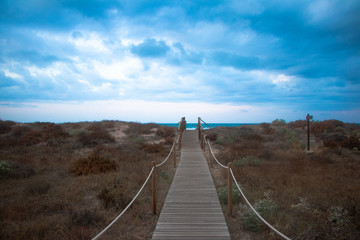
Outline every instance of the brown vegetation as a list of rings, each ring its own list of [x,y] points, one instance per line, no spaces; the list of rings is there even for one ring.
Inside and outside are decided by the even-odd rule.
[[[99,153],[93,152],[88,156],[84,158],[81,158],[74,162],[70,169],[76,176],[92,174],[104,173],[110,171],[115,171],[118,167],[117,161],[108,159],[100,155]]]
[[[152,124],[127,123],[116,121],[90,122],[57,124],[49,123],[33,123],[23,124],[6,121],[0,121],[0,239],[89,239],[93,237],[115,218],[120,211],[126,207],[143,183],[149,172],[152,161],[160,162],[168,152],[171,146],[164,143],[175,139],[175,129]],[[148,184],[133,205],[101,239],[112,239],[124,235],[128,239],[149,239],[155,227],[157,216],[151,213],[151,195],[150,184]],[[161,208],[170,184],[174,171],[170,162],[159,168],[158,187],[158,208]]]
[[[311,123],[312,134],[311,139],[313,153],[306,153],[305,149],[307,121],[297,121],[287,124],[277,119],[273,124],[252,125],[233,128],[215,128],[207,131],[208,134],[217,134],[217,139],[213,143],[218,159],[223,163],[233,162],[233,171],[249,200],[258,211],[274,226],[292,239],[357,239],[360,235],[360,168],[359,137],[358,133],[360,125],[346,124],[336,120],[331,120]],[[277,236],[259,222],[247,206],[242,199],[239,204],[234,204],[233,217],[226,217],[231,234],[234,239],[244,238],[259,239],[277,239]],[[219,193],[223,191],[227,178],[227,173],[216,165],[212,171]],[[226,206],[223,206],[226,214]]]

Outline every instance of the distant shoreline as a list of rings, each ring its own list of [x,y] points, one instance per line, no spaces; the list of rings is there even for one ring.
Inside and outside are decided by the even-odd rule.
[[[211,128],[216,127],[236,127],[246,125],[252,125],[261,124],[259,123],[207,123]],[[187,123],[187,130],[191,130],[196,129],[197,125],[197,123]],[[163,126],[168,126],[175,127],[179,124],[177,123],[156,123]],[[208,125],[207,127],[204,123],[203,125],[204,129],[208,129]]]
[[[219,127],[237,127],[247,125],[258,125],[262,123],[207,123],[207,126],[206,124],[202,124],[204,129],[209,129],[208,125],[210,128]],[[187,130],[195,130],[197,127],[197,123],[187,123]],[[162,126],[178,127],[178,123],[155,123]],[[360,123],[353,123],[356,124],[360,125]],[[350,124],[354,124],[352,123],[347,123]]]

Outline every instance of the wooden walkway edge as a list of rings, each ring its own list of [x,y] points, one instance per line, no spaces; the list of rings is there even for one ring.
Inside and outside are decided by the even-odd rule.
[[[185,131],[183,135],[180,161],[171,186],[163,207],[155,230],[152,237],[153,240],[175,240],[206,239],[229,240],[230,236],[226,222],[219,202],[214,183],[212,178],[206,161],[200,148],[196,131]]]

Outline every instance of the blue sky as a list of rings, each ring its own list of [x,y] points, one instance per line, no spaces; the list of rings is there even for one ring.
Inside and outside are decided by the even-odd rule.
[[[338,119],[347,122],[360,122],[360,4],[359,0],[263,1],[250,0],[200,1],[120,0],[116,1],[84,0],[0,0],[0,119],[25,122],[40,121],[64,122],[110,119],[146,122],[177,122],[183,115],[191,122],[195,122],[198,116],[209,122],[268,122],[281,117],[287,121],[303,119],[308,112],[317,120]]]

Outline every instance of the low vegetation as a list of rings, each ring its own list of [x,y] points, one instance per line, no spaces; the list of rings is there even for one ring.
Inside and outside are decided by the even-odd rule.
[[[152,161],[160,162],[166,157],[176,136],[175,128],[161,126],[154,124],[129,123],[116,121],[88,122],[56,124],[50,123],[29,123],[25,124],[8,121],[0,121],[0,239],[91,239],[116,217],[128,204],[142,185],[150,170]],[[150,239],[155,226],[158,215],[153,215],[151,211],[151,185],[149,183],[128,211],[101,239],[113,239],[123,235],[128,239]],[[165,163],[159,171],[158,183],[158,208],[161,208],[172,179],[174,171],[171,163]]]
[[[229,128],[215,128],[205,131],[212,143],[216,156],[223,164],[232,163],[234,173],[245,194],[256,210],[271,224],[292,239],[358,239],[360,235],[360,146],[359,142],[360,124],[346,124],[340,121],[334,120],[311,122],[311,152],[306,152],[307,134],[307,121],[298,121],[287,123],[282,120],[277,119],[270,124],[266,123]],[[277,239],[276,235],[262,224],[252,212],[243,199],[234,199],[233,217],[227,217],[227,222],[233,239]],[[227,173],[215,164],[212,173],[216,182],[220,200],[226,214],[227,194]]]

